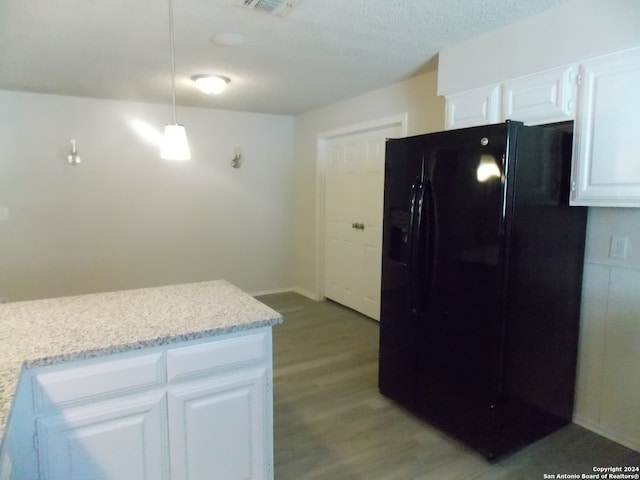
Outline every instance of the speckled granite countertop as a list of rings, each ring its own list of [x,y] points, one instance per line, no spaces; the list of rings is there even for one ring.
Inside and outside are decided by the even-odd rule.
[[[226,281],[197,283],[10,303],[0,305],[0,444],[22,366],[30,368],[199,338],[282,323],[281,315]]]

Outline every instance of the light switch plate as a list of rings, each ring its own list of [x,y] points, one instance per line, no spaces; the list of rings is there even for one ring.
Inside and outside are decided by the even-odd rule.
[[[618,236],[612,236],[610,246],[609,257],[614,259],[625,260],[627,253],[627,249],[628,237]]]
[[[4,220],[8,219],[8,213],[9,215],[8,208],[9,207],[4,206],[0,206],[0,220]]]

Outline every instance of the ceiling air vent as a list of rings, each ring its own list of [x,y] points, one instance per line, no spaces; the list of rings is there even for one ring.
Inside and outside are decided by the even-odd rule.
[[[243,0],[242,5],[243,6],[250,9],[280,16],[286,16],[300,0]]]

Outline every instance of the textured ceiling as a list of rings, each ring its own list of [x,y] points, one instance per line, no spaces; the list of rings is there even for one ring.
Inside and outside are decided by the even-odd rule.
[[[567,0],[303,0],[284,18],[240,7],[242,0],[174,0],[178,105],[285,114],[300,113],[369,91],[412,76],[434,66],[433,56],[444,47],[501,27],[562,4]],[[166,0],[0,0],[0,89],[163,103],[171,103],[168,4]],[[207,96],[197,91],[190,80],[191,75],[217,73],[231,78],[231,84],[223,95]],[[213,35],[228,32],[240,33],[247,39],[242,47],[220,47],[209,41]]]

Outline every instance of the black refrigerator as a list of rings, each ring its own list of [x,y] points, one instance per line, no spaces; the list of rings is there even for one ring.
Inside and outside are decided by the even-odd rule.
[[[586,207],[569,207],[571,123],[533,128],[511,120],[504,123],[387,140],[386,145],[380,331],[379,388],[382,393],[435,426],[494,460],[562,427],[572,420],[586,220]]]

